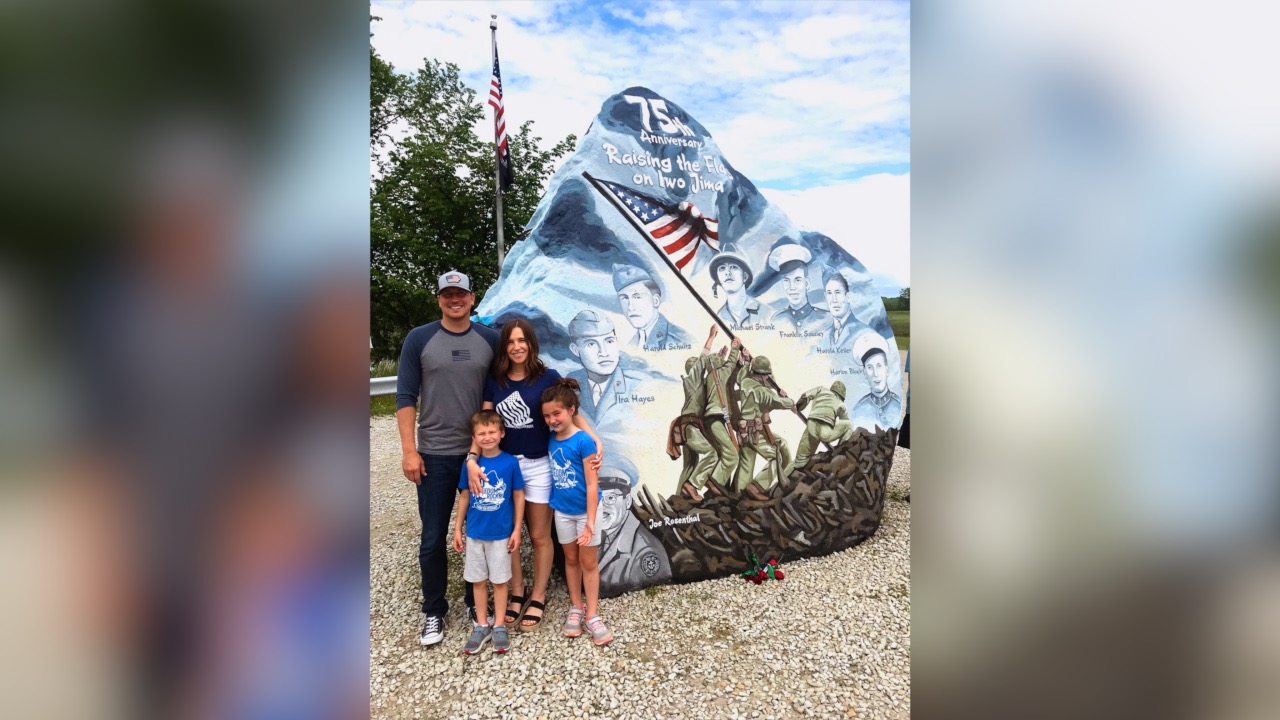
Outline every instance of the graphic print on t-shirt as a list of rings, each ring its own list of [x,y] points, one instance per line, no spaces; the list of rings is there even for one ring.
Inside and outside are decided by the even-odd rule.
[[[502,505],[505,499],[506,484],[497,474],[494,470],[485,470],[482,493],[478,496],[473,497],[472,508],[476,510],[488,512],[498,510]]]
[[[503,419],[507,429],[525,429],[534,427],[530,409],[524,401],[519,392],[514,392],[505,399],[496,405],[495,409]]]
[[[573,488],[577,483],[577,475],[571,463],[566,459],[562,448],[557,447],[551,454],[551,473],[554,486],[562,489]]]

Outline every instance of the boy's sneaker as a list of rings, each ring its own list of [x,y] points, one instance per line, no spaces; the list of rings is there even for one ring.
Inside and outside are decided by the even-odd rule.
[[[486,641],[490,639],[493,633],[493,627],[486,625],[477,625],[473,626],[471,634],[464,646],[463,652],[468,655],[472,655],[477,653]]]
[[[613,637],[612,633],[604,623],[602,619],[599,615],[594,615],[586,621],[586,628],[590,633],[595,644],[599,646],[604,645],[612,641]]]
[[[492,633],[493,645],[493,653],[504,653],[508,651],[510,647],[509,635],[507,627],[505,626],[495,626]]]
[[[444,618],[440,616],[427,616],[420,637],[420,644],[423,646],[429,646],[442,642],[444,635]]]

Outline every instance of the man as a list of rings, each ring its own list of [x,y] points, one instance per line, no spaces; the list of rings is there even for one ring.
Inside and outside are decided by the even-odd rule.
[[[832,447],[848,439],[854,431],[844,404],[847,388],[842,381],[837,380],[831,384],[830,389],[819,385],[803,394],[796,403],[797,409],[804,411],[808,408],[805,430],[798,444],[794,460],[784,471],[784,476],[789,476],[793,469],[806,467],[813,453],[824,443]]]
[[[467,275],[452,270],[439,277],[437,298],[442,314],[442,319],[413,329],[405,338],[400,360],[397,385],[397,418],[402,448],[402,469],[405,477],[416,485],[418,510],[422,525],[419,559],[423,593],[422,609],[426,617],[420,639],[421,645],[433,645],[443,640],[448,603],[445,597],[447,577],[446,535],[458,483],[471,445],[470,416],[481,407],[483,385],[499,339],[498,331],[470,322],[470,313],[475,301]],[[472,593],[468,590],[465,594],[470,607]]]
[[[632,511],[632,491],[638,482],[638,473],[633,463],[614,451],[607,456],[599,474],[599,484],[602,494],[600,510],[601,548],[599,559],[601,596],[612,596],[628,590],[670,581],[672,573],[666,550],[650,531],[645,529]]]
[[[779,285],[784,292],[785,300],[770,317],[770,322],[783,332],[796,333],[820,330],[829,320],[828,311],[811,305],[808,294],[812,286],[808,274],[808,266],[812,259],[811,251],[791,238],[783,237],[774,243],[767,258],[767,269],[751,287],[749,291],[751,295],[758,296],[771,287]]]
[[[725,303],[716,314],[729,325],[731,330],[744,329],[754,329],[755,325],[762,322],[760,303],[748,294],[746,289],[752,282],[753,274],[746,259],[737,249],[733,243],[727,242],[721,246],[720,252],[713,256],[709,264],[709,269],[712,279],[713,295],[717,297],[719,289],[723,288],[726,294]]]
[[[711,445],[707,442],[703,430],[703,406],[705,378],[705,369],[701,364],[698,355],[686,359],[682,380],[684,399],[680,415],[673,420],[669,429],[668,454],[672,459],[683,457],[683,466],[677,484],[682,494],[696,501],[701,501],[702,497],[689,481],[697,473],[701,473],[704,467],[709,470],[715,459]]]
[[[888,388],[888,374],[887,342],[876,333],[872,332],[860,336],[854,344],[853,353],[862,363],[871,391],[860,399],[853,409],[853,417],[873,419],[877,425],[886,428],[897,427],[902,411],[901,399]]]
[[[628,347],[646,350],[664,350],[668,344],[688,345],[689,339],[681,329],[670,324],[668,320],[659,310],[663,297],[661,289],[650,273],[643,269],[631,265],[613,264],[613,283],[619,298],[621,312],[637,332],[628,342]]]
[[[597,310],[585,309],[578,313],[568,325],[571,353],[583,364],[583,369],[569,373],[567,377],[575,379],[580,383],[580,410],[593,425],[600,423],[617,403],[620,397],[627,397],[635,388],[638,379],[621,369],[621,355],[613,322]]]
[[[738,490],[757,500],[769,500],[763,491],[770,488],[783,467],[790,465],[789,450],[782,439],[774,436],[769,426],[769,412],[776,409],[790,409],[794,407],[794,400],[776,392],[767,384],[771,371],[771,364],[767,357],[752,357],[748,365],[739,365],[734,374],[739,390],[739,417],[736,424],[741,442],[737,480]],[[757,455],[766,462],[758,475],[753,475]],[[749,375],[744,377],[743,368],[749,369]]]
[[[851,274],[846,268],[828,270],[824,275],[824,291],[831,320],[826,328],[820,344],[821,348],[829,350],[846,350],[851,348],[855,338],[865,333],[875,333],[869,326],[859,320],[852,312],[852,298],[849,291],[852,283],[850,278]]]

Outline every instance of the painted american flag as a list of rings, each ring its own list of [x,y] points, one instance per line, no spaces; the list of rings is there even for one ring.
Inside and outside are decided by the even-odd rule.
[[[635,191],[616,183],[592,178],[597,186],[614,197],[620,206],[637,219],[646,232],[654,239],[678,270],[682,271],[694,258],[699,248],[704,244],[716,253],[720,249],[717,220],[705,217],[691,202],[683,201],[675,205],[667,205],[660,200]]]
[[[509,189],[513,180],[504,113],[503,92],[500,74],[498,54],[495,41],[493,48],[493,63],[490,92],[488,102],[490,106],[494,108],[495,142],[499,166],[500,186],[503,193]]]

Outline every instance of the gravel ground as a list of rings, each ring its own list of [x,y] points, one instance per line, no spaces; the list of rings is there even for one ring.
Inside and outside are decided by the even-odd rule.
[[[546,622],[534,633],[512,632],[511,652],[467,657],[460,652],[467,633],[461,594],[461,556],[450,553],[450,609],[444,643],[425,649],[417,644],[422,622],[417,557],[419,530],[414,489],[400,474],[398,437],[393,416],[370,418],[371,519],[371,713],[374,718],[782,718],[805,717],[908,718],[910,713],[910,505],[903,500],[910,490],[910,452],[899,448],[892,468],[883,523],[871,540],[830,556],[785,563],[786,579],[755,586],[735,577],[648,589],[601,602],[601,614],[616,634],[611,645],[596,648],[587,638],[567,639],[559,632],[569,601],[561,580],[553,575]],[[524,546],[526,574],[531,566],[527,539]]]

